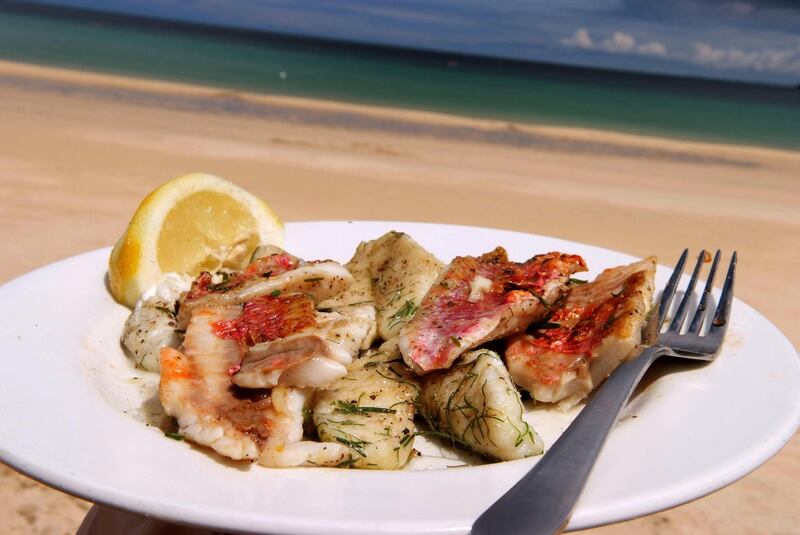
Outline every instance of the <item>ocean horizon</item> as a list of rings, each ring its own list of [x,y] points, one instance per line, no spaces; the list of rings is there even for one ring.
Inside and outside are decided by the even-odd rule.
[[[742,144],[800,150],[800,90],[791,87],[625,72],[317,39],[97,12],[78,9],[10,3],[0,5],[0,59],[151,79],[166,80],[254,92],[448,113],[471,117],[547,125],[582,127],[691,140]]]

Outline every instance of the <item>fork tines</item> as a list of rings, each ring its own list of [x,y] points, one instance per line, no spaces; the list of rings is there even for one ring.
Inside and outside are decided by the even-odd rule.
[[[716,341],[721,342],[727,328],[731,305],[733,297],[733,290],[737,260],[737,254],[735,250],[732,255],[719,301],[712,320],[704,337],[708,337]],[[710,254],[703,249],[699,254],[689,282],[686,288],[682,299],[664,335],[679,335],[686,321],[691,303],[696,300],[695,289],[701,271],[704,264],[709,262]],[[717,249],[707,276],[705,285],[690,323],[682,336],[689,335],[701,336],[701,330],[704,325],[711,296],[715,276],[721,257],[721,252]],[[659,332],[665,321],[672,304],[688,255],[688,248],[682,254],[663,292],[659,306],[658,328]]]

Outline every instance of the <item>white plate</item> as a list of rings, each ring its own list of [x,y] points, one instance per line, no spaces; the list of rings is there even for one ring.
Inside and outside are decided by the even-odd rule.
[[[257,466],[233,466],[187,443],[171,440],[119,410],[138,387],[116,341],[127,311],[111,299],[103,284],[109,250],[103,249],[61,261],[33,272],[0,287],[0,408],[0,458],[12,467],[50,485],[90,500],[172,521],[232,531],[298,534],[467,533],[472,521],[532,466],[537,459],[441,470],[386,472],[327,469],[270,470]],[[737,299],[722,356],[707,366],[661,367],[656,379],[635,397],[611,435],[568,526],[577,529],[619,521],[671,507],[712,492],[740,478],[773,455],[792,435],[800,422],[800,365],[796,351],[779,331],[756,311]],[[302,257],[346,260],[360,240],[374,238],[391,229],[404,230],[445,261],[458,254],[478,254],[503,244],[513,259],[523,260],[535,253],[553,250],[582,254],[594,272],[634,260],[627,255],[573,242],[501,230],[414,223],[356,222],[315,222],[287,224],[287,248]],[[548,445],[569,417],[538,413],[528,415],[543,424]],[[670,269],[659,268],[658,283],[662,287]]]

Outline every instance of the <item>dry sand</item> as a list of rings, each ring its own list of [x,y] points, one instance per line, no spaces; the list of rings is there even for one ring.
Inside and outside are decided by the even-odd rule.
[[[771,319],[797,347],[800,340],[797,274],[800,269],[800,153],[739,146],[694,143],[596,131],[477,120],[435,114],[249,94],[0,62],[0,246],[9,253],[0,267],[0,282],[60,258],[114,243],[143,196],[166,179],[193,171],[211,172],[230,179],[268,200],[284,220],[371,219],[446,222],[514,229],[590,243],[641,256],[655,254],[670,264],[683,248],[717,247],[741,253],[737,295]],[[628,534],[755,533],[795,533],[800,520],[796,504],[800,474],[800,444],[796,437],[775,459],[733,486],[681,508],[591,532]],[[0,515],[6,533],[74,533],[88,504],[41,486],[0,466]]]

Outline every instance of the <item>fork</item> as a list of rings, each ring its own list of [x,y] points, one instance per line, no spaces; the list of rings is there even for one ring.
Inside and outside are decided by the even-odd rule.
[[[504,495],[480,516],[472,526],[471,535],[548,535],[559,533],[565,528],[570,515],[610,431],[644,373],[656,359],[665,356],[711,361],[718,355],[729,322],[738,253],[733,253],[719,301],[710,325],[703,333],[714,278],[722,254],[717,250],[693,317],[683,333],[683,327],[693,301],[695,288],[703,264],[707,262],[708,253],[701,250],[682,300],[665,332],[661,332],[686,263],[689,250],[684,250],[661,296],[654,332],[659,334],[655,344],[646,348],[635,358],[620,365],[599,388],[574,421],[538,463]]]

